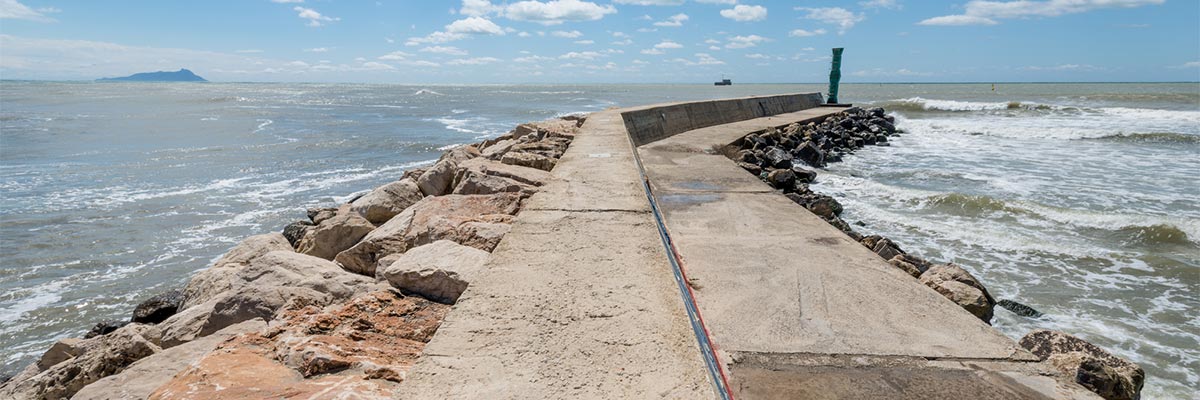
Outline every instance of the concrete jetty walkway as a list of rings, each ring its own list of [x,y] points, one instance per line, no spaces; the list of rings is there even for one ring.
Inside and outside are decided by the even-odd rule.
[[[995,399],[1098,398],[1081,387],[1053,379],[1032,355],[978,319],[894,267],[720,155],[722,148],[752,131],[820,118],[842,109],[818,107],[820,95],[812,94],[668,104],[593,113],[553,172],[556,180],[534,195],[490,260],[488,272],[473,283],[451,312],[402,386],[401,398],[747,398]],[[721,367],[715,374],[709,369],[685,308],[690,302],[700,311]],[[675,257],[688,276],[694,300],[677,287],[670,258]],[[659,238],[659,217],[670,236],[671,249]],[[643,171],[653,192],[649,198],[641,180]]]

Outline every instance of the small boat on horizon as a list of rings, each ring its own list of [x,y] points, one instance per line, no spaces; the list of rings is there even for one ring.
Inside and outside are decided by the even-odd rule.
[[[715,82],[714,83],[715,86],[728,86],[732,85],[731,79],[727,79],[722,76],[722,80]]]

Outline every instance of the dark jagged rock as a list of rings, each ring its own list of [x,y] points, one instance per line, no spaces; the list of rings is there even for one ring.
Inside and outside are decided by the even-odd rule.
[[[1036,318],[1041,317],[1043,314],[1035,309],[1026,305],[1007,299],[1002,299],[997,302],[997,305],[1009,311],[1021,316]]]
[[[796,177],[796,181],[802,183],[810,183],[814,181],[817,175],[817,172],[798,166],[793,166],[792,170]]]
[[[794,187],[797,179],[792,170],[788,169],[777,169],[767,174],[767,182],[777,189],[790,190]]]
[[[85,340],[91,338],[108,334],[130,323],[129,321],[113,320],[106,320],[98,323],[84,336]]]
[[[772,146],[766,149],[764,156],[764,161],[767,165],[766,166],[783,169],[792,167],[792,159],[790,154],[781,148]]]
[[[811,166],[819,168],[825,166],[824,152],[810,141],[806,141],[797,148],[795,152],[795,156],[802,161]]]
[[[131,322],[149,324],[156,324],[165,320],[171,316],[176,314],[184,300],[184,295],[182,291],[178,289],[173,289],[152,297],[142,302],[134,309]]]
[[[1095,345],[1080,338],[1059,331],[1043,330],[1036,330],[1023,337],[1020,341],[1020,345],[1043,361],[1069,376],[1073,375],[1078,383],[1108,400],[1139,400],[1145,377],[1143,369],[1131,361],[1118,357]]]
[[[756,164],[744,162],[739,162],[738,165],[739,166],[754,175],[757,176],[761,175],[762,171],[762,168]]]
[[[283,235],[294,248],[302,237],[303,238],[306,233],[311,227],[315,226],[315,224],[309,221],[296,221],[286,226],[282,232]]]

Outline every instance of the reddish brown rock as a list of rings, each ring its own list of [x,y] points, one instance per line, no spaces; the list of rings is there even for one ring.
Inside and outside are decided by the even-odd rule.
[[[964,269],[954,264],[945,264],[933,266],[920,275],[920,281],[926,285],[962,307],[985,322],[990,324],[994,309],[995,301],[984,286],[972,275]],[[884,243],[885,238],[878,243]]]
[[[1118,357],[1099,347],[1078,337],[1058,331],[1044,330],[1036,330],[1023,337],[1020,341],[1020,345],[1067,376],[1074,377],[1075,381],[1091,390],[1107,400],[1137,400],[1140,396],[1140,392],[1144,384],[1145,374],[1141,367],[1126,359]]]

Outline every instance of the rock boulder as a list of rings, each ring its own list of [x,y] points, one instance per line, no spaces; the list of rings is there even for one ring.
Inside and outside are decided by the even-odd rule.
[[[350,205],[342,205],[334,217],[324,220],[308,231],[300,241],[296,249],[298,252],[317,257],[331,260],[340,252],[352,246],[376,227],[369,221],[352,210]]]
[[[959,266],[952,264],[945,264],[931,267],[919,276],[920,281],[926,285],[962,307],[985,322],[990,324],[994,309],[995,301],[984,286],[971,274]],[[881,243],[888,239],[882,239]]]
[[[441,240],[411,249],[383,269],[382,276],[394,287],[410,293],[414,293],[431,300],[451,304],[455,303],[469,284],[482,270],[489,256],[488,252],[471,247],[465,246],[446,240]]]
[[[180,308],[184,299],[184,295],[183,291],[177,289],[173,289],[152,297],[142,302],[134,309],[131,321],[135,323],[154,324],[161,322],[176,313]]]
[[[403,179],[377,188],[351,203],[351,209],[367,220],[374,224],[381,224],[398,214],[424,197],[423,193],[419,188],[416,181],[412,179]]]
[[[1020,345],[1068,376],[1073,376],[1076,382],[1091,390],[1107,400],[1135,400],[1140,398],[1140,392],[1144,384],[1145,374],[1141,367],[1131,361],[1118,357],[1095,345],[1077,337],[1059,331],[1043,330],[1036,330],[1023,337],[1020,341]]]

